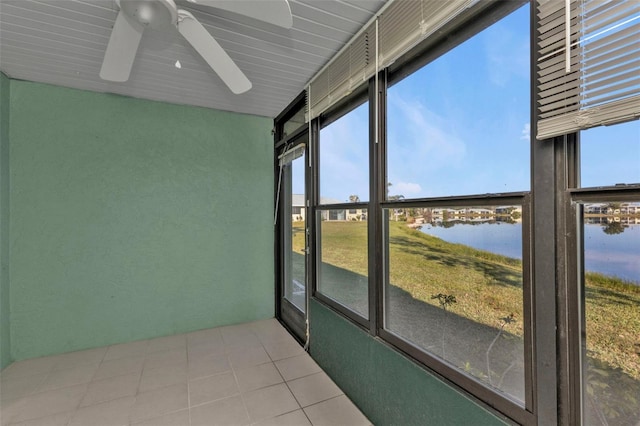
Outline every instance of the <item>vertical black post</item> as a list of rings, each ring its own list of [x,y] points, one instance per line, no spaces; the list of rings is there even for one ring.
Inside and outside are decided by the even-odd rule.
[[[557,425],[559,418],[557,383],[558,371],[558,351],[556,339],[556,322],[557,318],[556,301],[556,284],[557,280],[556,261],[556,162],[554,140],[537,140],[537,87],[536,82],[538,54],[537,41],[537,2],[533,1],[531,8],[531,34],[530,38],[531,60],[531,134],[532,212],[532,236],[534,305],[534,350],[535,370],[533,386],[535,390],[532,411],[538,415],[537,424],[542,425]]]

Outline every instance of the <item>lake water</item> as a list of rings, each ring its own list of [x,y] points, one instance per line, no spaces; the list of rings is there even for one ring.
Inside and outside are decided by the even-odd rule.
[[[605,225],[599,224],[585,224],[584,235],[585,258],[584,256],[585,270],[611,275],[640,284],[640,225],[628,225],[621,233],[613,234],[608,234],[603,231]],[[511,224],[498,222],[469,225],[465,224],[458,224],[447,228],[426,223],[422,226],[421,231],[427,234],[435,236],[449,242],[464,244],[479,249],[484,250],[514,258],[522,259],[522,223]]]

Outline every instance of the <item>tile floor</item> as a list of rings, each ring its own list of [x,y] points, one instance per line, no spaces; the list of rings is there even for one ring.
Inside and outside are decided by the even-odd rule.
[[[17,362],[5,369],[0,376],[0,421],[2,426],[49,426],[190,425],[370,425],[366,418],[275,319],[224,327]]]

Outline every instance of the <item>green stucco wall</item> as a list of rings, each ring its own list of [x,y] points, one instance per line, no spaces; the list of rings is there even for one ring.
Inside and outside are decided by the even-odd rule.
[[[475,425],[504,425],[505,423],[469,398],[420,367],[315,300],[310,301],[310,354],[375,425]]]
[[[10,349],[10,319],[9,315],[10,309],[9,266],[9,172],[9,128],[10,106],[10,81],[4,74],[0,72],[0,369],[4,368],[11,360]]]
[[[11,353],[15,360],[265,318],[273,316],[273,203],[271,119],[167,104],[12,80],[10,125],[11,167]]]

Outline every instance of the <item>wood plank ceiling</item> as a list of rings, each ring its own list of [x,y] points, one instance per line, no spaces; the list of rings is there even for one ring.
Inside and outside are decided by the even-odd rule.
[[[303,89],[308,81],[383,5],[386,0],[289,0],[293,16],[293,29],[287,30],[226,11],[194,5],[183,0],[176,0],[178,7],[192,12],[228,53],[253,83],[253,88],[247,93],[234,95],[195,51],[176,31],[145,30],[130,78],[127,83],[113,83],[100,80],[99,73],[103,57],[118,10],[115,0],[0,0],[0,70],[12,78],[100,92],[106,92],[153,100],[212,108],[269,117],[274,117]],[[174,66],[177,60],[182,64],[181,70]]]

